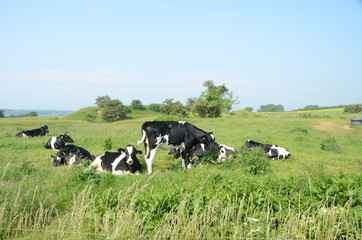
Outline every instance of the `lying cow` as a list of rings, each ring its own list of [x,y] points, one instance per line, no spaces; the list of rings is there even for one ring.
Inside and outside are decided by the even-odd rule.
[[[68,143],[73,143],[74,141],[70,135],[70,134],[66,132],[64,135],[60,135],[57,137],[53,137],[49,139],[45,145],[45,148],[50,149],[59,150],[67,145],[65,144]]]
[[[276,145],[265,144],[253,141],[254,140],[247,140],[242,147],[242,149],[251,149],[259,147],[262,148],[269,157],[274,159],[278,159],[282,158],[285,159],[289,157],[291,155],[289,151]]]
[[[73,145],[69,144],[71,145],[67,145],[59,150],[56,155],[57,156],[50,155],[53,159],[53,166],[55,167],[61,165],[73,165],[79,164],[84,161],[89,160],[93,161],[96,158],[86,150],[84,148]]]
[[[143,142],[145,149],[145,158],[147,165],[149,175],[152,173],[152,165],[156,152],[159,147],[164,150],[168,150],[172,149],[179,148],[181,152],[184,151],[186,152],[185,157],[182,162],[182,168],[185,168],[185,161],[188,168],[192,167],[188,160],[188,156],[190,152],[193,147],[200,143],[206,144],[215,140],[215,138],[211,132],[207,132],[198,128],[190,123],[179,121],[152,121],[143,123],[141,130],[142,132],[142,139],[137,143],[139,144]]]
[[[38,136],[43,136],[47,133],[49,133],[47,124],[37,129],[23,131],[17,134],[16,133],[16,137],[21,137],[26,138]]]
[[[98,172],[108,171],[112,172],[112,174],[116,175],[133,174],[138,175],[141,169],[141,165],[136,155],[137,154],[142,154],[142,151],[137,150],[133,145],[127,145],[125,149],[119,148],[117,151],[119,152],[106,152],[96,158],[91,164],[89,168],[93,169]]]
[[[217,150],[218,150],[216,158],[216,161],[221,162],[225,160],[229,154],[230,152],[234,152],[236,150],[232,147],[231,147],[224,145],[220,145],[215,142],[212,142],[208,144],[199,143],[191,149],[191,156],[188,157],[191,158],[196,158],[200,159],[205,153],[210,152]],[[180,149],[176,148],[178,149],[174,149],[170,150],[169,154],[174,154],[174,158],[178,159],[181,155],[183,159],[184,157],[185,159],[185,152],[182,152],[182,155]]]

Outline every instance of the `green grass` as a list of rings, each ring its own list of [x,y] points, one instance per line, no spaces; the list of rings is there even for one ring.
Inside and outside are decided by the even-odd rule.
[[[83,166],[53,168],[50,155],[57,152],[43,148],[49,137],[69,132],[77,145],[85,148],[96,156],[103,153],[105,141],[110,138],[113,146],[112,151],[131,143],[144,152],[143,145],[135,145],[141,137],[141,126],[144,121],[160,118],[161,115],[148,111],[133,111],[127,120],[112,123],[90,122],[82,118],[86,114],[78,112],[64,116],[27,118],[0,119],[0,228],[0,239],[132,239],[146,236],[150,239],[210,238],[215,237],[241,238],[320,239],[359,239],[361,235],[361,216],[362,126],[353,127],[349,130],[338,126],[350,125],[350,115],[337,113],[319,113],[307,118],[297,113],[253,113],[239,111],[214,119],[191,118],[186,120],[207,131],[213,131],[218,143],[240,148],[247,139],[279,145],[289,150],[293,156],[286,160],[271,160],[267,171],[256,175],[247,172],[238,159],[220,164],[201,164],[189,170],[180,170],[180,160],[174,160],[166,151],[158,150],[154,162],[153,173],[150,177],[145,171],[137,176],[114,176],[108,173],[96,174],[85,170]],[[22,139],[13,137],[22,130],[35,128],[48,124],[50,133],[45,137]],[[327,130],[319,130],[316,126],[326,122],[334,126]],[[144,162],[144,156],[139,156],[140,161]],[[30,229],[18,231],[8,229]],[[85,108],[89,112],[95,109]]]

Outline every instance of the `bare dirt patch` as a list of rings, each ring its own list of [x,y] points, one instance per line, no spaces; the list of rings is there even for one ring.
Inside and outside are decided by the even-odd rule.
[[[314,125],[313,128],[320,130],[326,130],[330,131],[335,130],[349,130],[347,131],[353,130],[349,125],[345,125],[339,124],[328,122],[322,122],[317,125]]]

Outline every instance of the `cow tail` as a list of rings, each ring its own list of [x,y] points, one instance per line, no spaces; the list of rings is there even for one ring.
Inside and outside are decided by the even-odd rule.
[[[141,140],[140,140],[136,143],[138,143],[138,145],[142,143],[142,141],[143,143],[146,137],[146,133],[145,130],[142,130],[143,135]]]

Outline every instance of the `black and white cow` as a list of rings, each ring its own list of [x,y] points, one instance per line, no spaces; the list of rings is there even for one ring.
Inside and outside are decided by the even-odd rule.
[[[56,156],[50,155],[53,159],[53,166],[55,167],[59,165],[69,165],[78,164],[84,161],[89,160],[93,161],[96,158],[86,150],[84,148],[69,144],[62,148],[57,152]]]
[[[213,151],[218,150],[217,155],[216,161],[221,162],[225,160],[229,154],[230,152],[234,152],[236,150],[232,147],[231,147],[224,145],[220,145],[215,142],[211,142],[207,144],[200,143],[195,146],[191,149],[191,154],[188,158],[193,158],[195,157],[200,159],[205,153]],[[176,159],[180,157],[182,155],[182,158],[185,158],[185,152],[182,152],[182,154],[181,153],[180,149],[176,148],[178,149],[174,149],[170,150],[169,154],[173,154]]]
[[[278,159],[282,158],[285,159],[289,157],[291,155],[289,151],[285,149],[280,147],[277,145],[265,144],[253,141],[254,140],[247,140],[242,147],[242,149],[251,149],[259,147],[263,149],[267,155],[271,158]]]
[[[60,135],[57,137],[53,137],[49,139],[45,145],[45,148],[50,149],[59,150],[64,147],[65,147],[66,143],[73,143],[74,141],[70,135],[70,134],[66,132],[64,135]]]
[[[49,133],[47,124],[37,129],[23,131],[17,134],[16,133],[16,137],[22,137],[26,138],[38,136],[43,136],[47,133]]]
[[[190,152],[193,147],[200,143],[206,144],[215,140],[212,132],[208,132],[204,131],[189,123],[181,121],[150,121],[143,124],[141,129],[142,131],[142,139],[137,144],[144,142],[145,152],[145,158],[147,165],[149,175],[152,173],[152,165],[156,152],[159,147],[164,150],[168,150],[178,148],[182,151],[186,151],[185,158],[182,162],[182,167],[185,168],[185,161],[188,168],[192,167],[191,166],[188,160],[188,156]]]
[[[125,149],[119,148],[117,151],[119,152],[106,152],[99,156],[93,161],[89,167],[91,169],[93,169],[98,172],[108,171],[112,172],[112,174],[116,175],[133,174],[138,175],[141,169],[141,165],[136,155],[137,154],[142,154],[142,151],[137,150],[133,145],[127,145]]]

